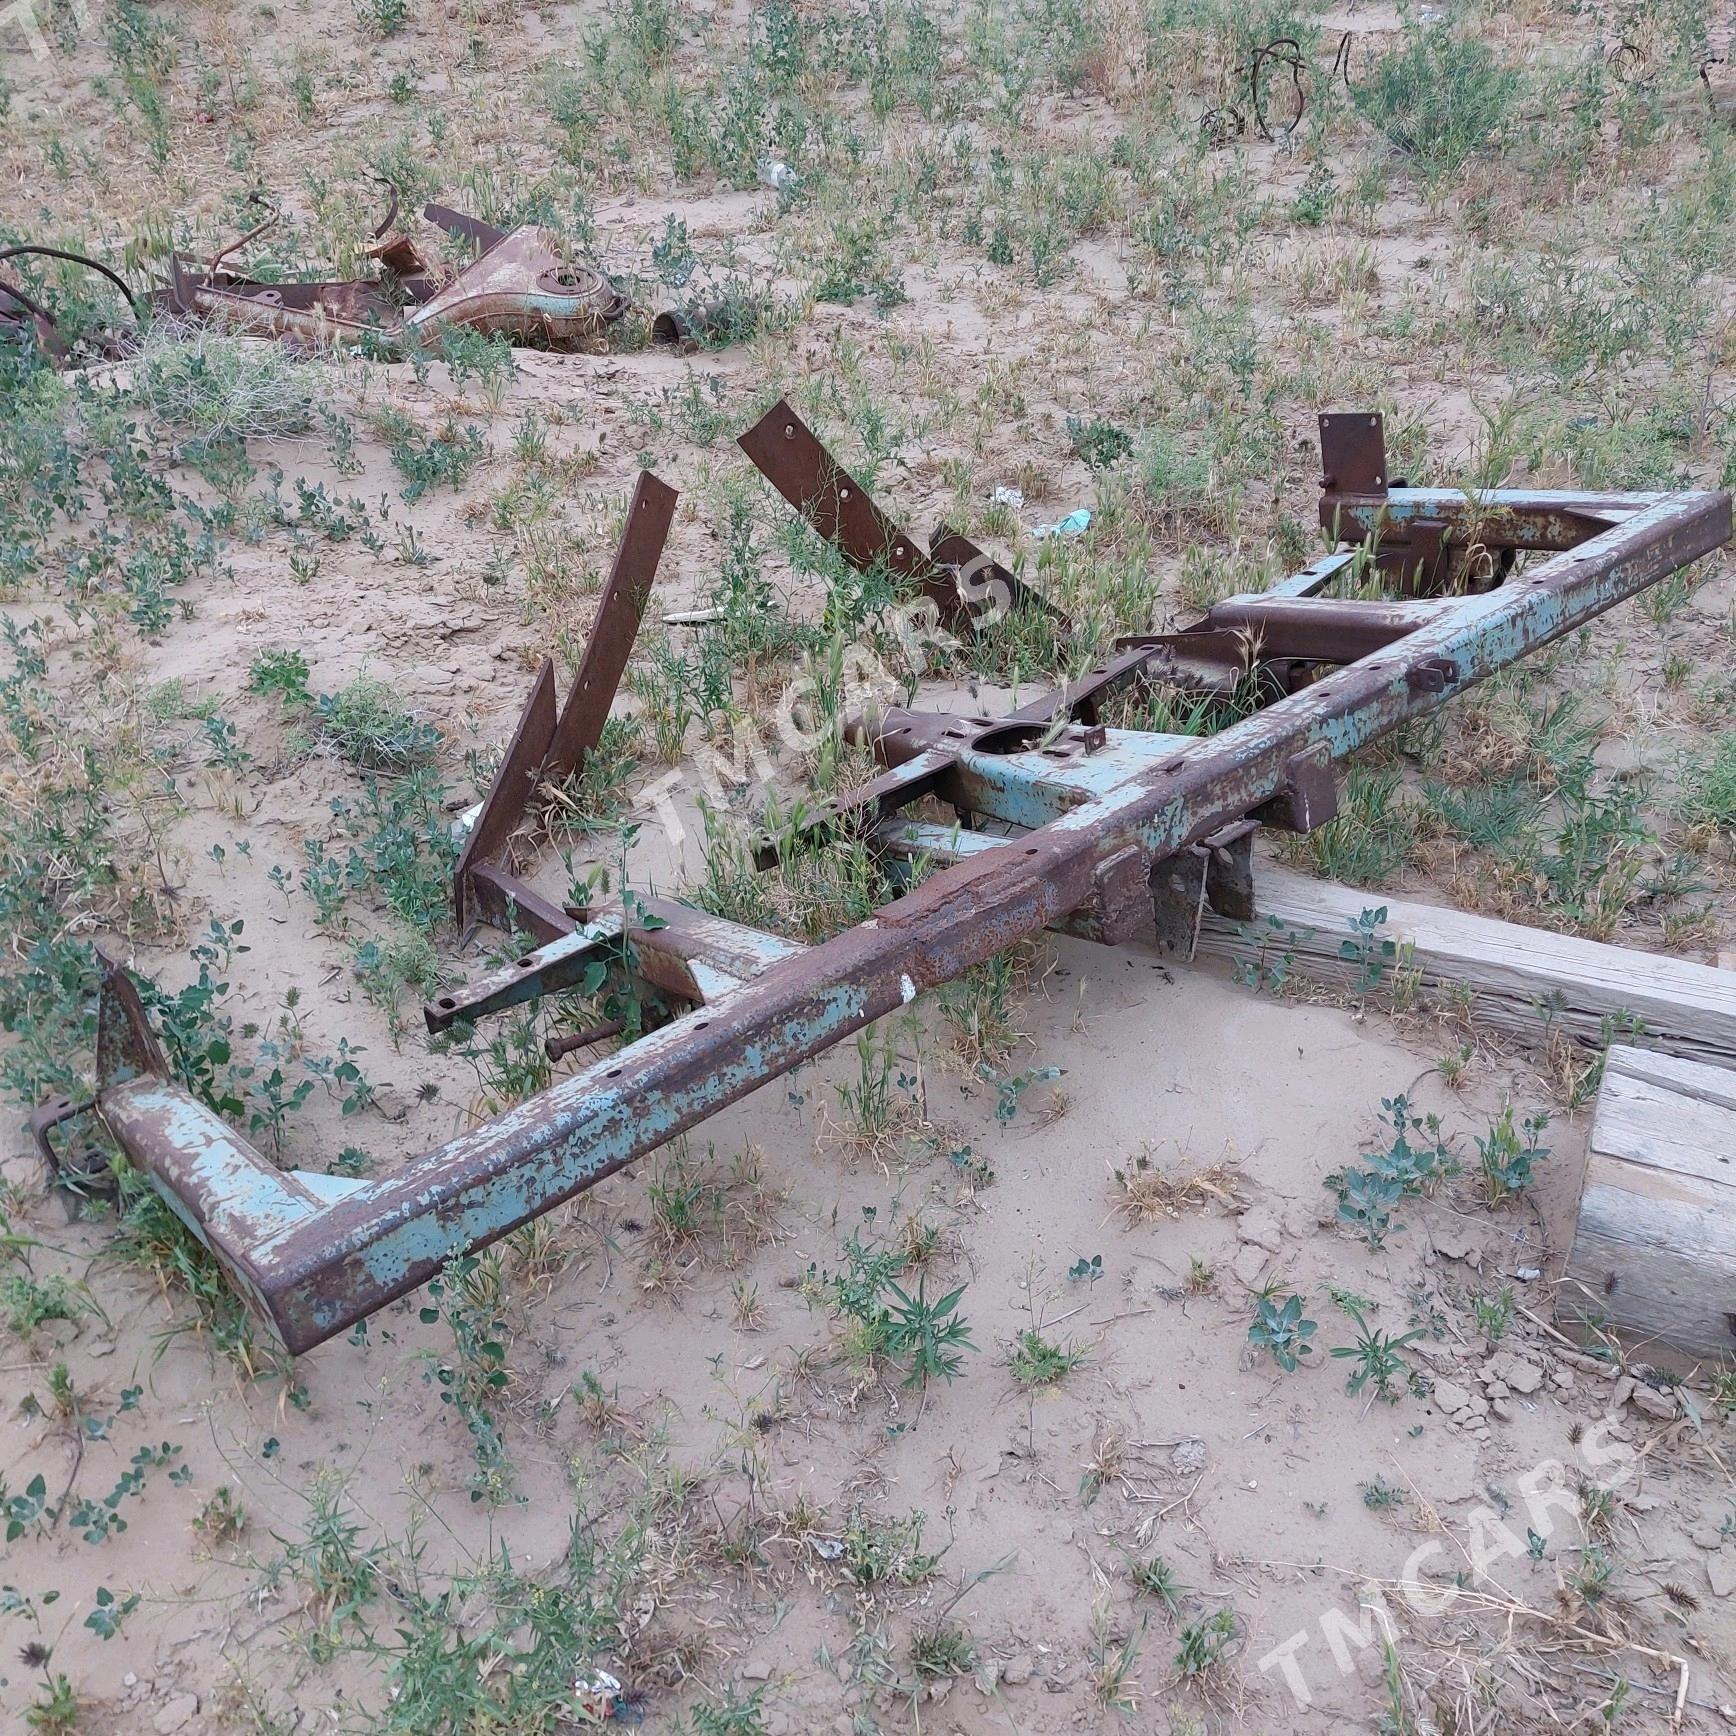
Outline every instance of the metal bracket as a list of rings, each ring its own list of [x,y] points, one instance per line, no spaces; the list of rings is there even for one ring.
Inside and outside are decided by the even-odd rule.
[[[454,873],[454,908],[460,932],[467,935],[480,919],[509,927],[512,908],[533,916],[533,931],[541,933],[552,908],[529,888],[519,887],[497,861],[522,821],[538,784],[576,776],[598,746],[649,600],[678,499],[678,493],[649,472],[642,472],[628,506],[623,534],[600,597],[576,677],[557,715],[553,661],[545,659],[489,790],[471,826]]]
[[[1323,472],[1322,489],[1326,494],[1383,495],[1389,491],[1383,417],[1377,413],[1324,413],[1318,418]]]
[[[1337,780],[1329,750],[1322,743],[1302,753],[1292,755],[1285,759],[1279,789],[1271,799],[1252,810],[1252,817],[1264,825],[1299,833],[1310,832],[1334,819],[1338,810]]]
[[[879,569],[917,583],[948,627],[973,632],[979,616],[1030,606],[1056,613],[1008,569],[994,562],[964,536],[945,530],[935,549],[925,553],[914,538],[887,518],[860,484],[848,473],[786,401],[781,400],[738,440],[738,445],[790,505],[858,571]]]

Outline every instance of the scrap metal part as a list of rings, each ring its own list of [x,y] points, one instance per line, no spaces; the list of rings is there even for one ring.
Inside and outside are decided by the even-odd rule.
[[[563,345],[594,337],[627,310],[627,299],[596,269],[569,263],[552,234],[531,224],[508,232],[437,204],[424,206],[424,218],[483,247],[481,257],[454,276],[437,272],[407,235],[387,232],[398,207],[397,194],[368,254],[385,268],[383,276],[318,283],[263,283],[221,271],[222,260],[273,225],[275,215],[213,258],[198,280],[175,258],[166,302],[171,311],[214,318],[261,337],[299,337],[310,342],[372,342],[386,355],[449,326],[505,335],[516,344]]]
[[[27,321],[42,352],[60,366],[68,360],[69,352],[54,311],[19,285],[0,281],[0,335],[15,337],[26,329]],[[138,312],[137,299],[122,277],[106,264],[78,252],[45,244],[23,243],[0,249],[0,264],[22,257],[50,258],[76,264],[109,280],[120,292],[136,320]],[[112,340],[104,340],[104,353],[118,353]]]
[[[832,1045],[1047,926],[1110,943],[1189,936],[1202,899],[1236,915],[1250,911],[1250,842],[1255,824],[1313,828],[1335,812],[1336,762],[1724,544],[1732,532],[1729,494],[1414,490],[1390,479],[1378,416],[1323,421],[1323,520],[1359,547],[1327,557],[1266,593],[1229,598],[1187,633],[1129,639],[1079,680],[1006,718],[900,709],[855,725],[883,769],[865,786],[807,819],[811,838],[848,817],[893,864],[924,864],[908,890],[863,923],[811,948],[661,899],[585,911],[540,900],[498,861],[538,778],[569,764],[573,742],[594,739],[624,656],[625,616],[593,637],[598,683],[555,711],[552,670],[545,669],[460,867],[459,911],[529,931],[540,944],[426,1009],[430,1025],[477,1019],[546,994],[626,976],[662,999],[666,1021],[504,1113],[376,1180],[282,1172],[172,1077],[125,971],[110,966],[103,983],[95,1109],[110,1134],[205,1242],[292,1352],[316,1345],[426,1280],[450,1256],[487,1245]],[[886,519],[782,404],[742,442],[784,493],[850,559],[887,568],[965,614],[963,588]],[[1230,678],[1257,709],[1207,736],[1182,736],[1109,727],[1110,700],[1156,686],[1221,697]],[[659,494],[643,479],[614,576],[637,616],[661,540]],[[1371,548],[1404,551],[1392,565],[1402,585],[1441,588],[1462,572],[1489,588],[1373,602],[1321,595],[1335,580],[1362,575]],[[951,826],[906,811],[924,797],[951,805]],[[73,1109],[46,1106],[43,1144]],[[1542,555],[1511,574],[1505,556]]]
[[[390,205],[364,254],[380,268],[374,276],[332,280],[265,281],[225,263],[281,221],[281,212],[256,192],[248,200],[265,212],[260,222],[199,264],[175,252],[168,258],[167,283],[142,297],[149,305],[181,320],[209,320],[246,335],[291,339],[310,346],[366,344],[381,360],[402,354],[447,327],[505,336],[514,344],[560,349],[595,338],[623,317],[632,303],[599,269],[569,259],[554,233],[531,224],[504,231],[483,219],[432,202],[422,209],[425,220],[481,250],[475,261],[457,272],[437,266],[397,224],[400,194],[387,182],[390,194]],[[726,301],[660,312],[652,322],[652,342],[683,349],[728,340],[733,313]],[[0,280],[0,338],[31,329],[40,347],[60,365],[69,358],[53,312],[22,286]],[[112,279],[138,316],[138,299],[116,272],[100,262],[54,248],[30,245],[0,250],[0,261],[22,254],[48,255],[75,261]]]
[[[467,936],[479,920],[546,938],[572,929],[565,914],[516,877],[502,860],[538,786],[575,777],[598,746],[648,600],[678,500],[678,493],[649,472],[642,472],[628,506],[622,538],[601,595],[580,666],[563,705],[556,713],[554,663],[545,659],[489,790],[469,830],[454,876],[455,915],[461,933]]]
[[[877,570],[918,587],[947,626],[970,630],[979,618],[1031,607],[1053,616],[1058,613],[1032,589],[963,536],[942,526],[928,551],[886,517],[856,480],[839,464],[785,400],[781,400],[737,441],[742,449],[790,505],[855,568],[865,572]]]
[[[505,334],[514,342],[558,347],[595,336],[625,313],[629,301],[597,269],[565,261],[549,231],[526,225],[502,237],[475,262],[403,320],[405,334],[430,332],[444,325],[455,325],[485,333]]]
[[[513,343],[558,348],[594,337],[623,316],[629,302],[597,269],[568,261],[552,233],[531,224],[504,232],[481,219],[432,203],[422,209],[425,220],[483,248],[479,258],[456,274],[437,269],[407,235],[394,228],[399,197],[393,188],[391,205],[366,254],[383,268],[375,278],[269,283],[228,271],[222,263],[280,220],[274,207],[257,227],[218,252],[197,274],[177,255],[170,260],[171,283],[158,299],[178,316],[218,319],[231,328],[256,335],[295,338],[311,343],[372,343],[382,357],[401,352],[448,326],[507,336]]]

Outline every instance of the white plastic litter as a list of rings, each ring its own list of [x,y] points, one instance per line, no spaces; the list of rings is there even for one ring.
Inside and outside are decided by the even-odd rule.
[[[760,157],[756,166],[757,176],[761,183],[779,193],[793,190],[798,182],[798,175],[788,163],[773,157],[769,153]]]
[[[597,1670],[588,1675],[579,1675],[572,1685],[577,1710],[583,1715],[600,1721],[610,1719],[614,1714],[617,1701],[621,1693],[621,1682],[607,1672]]]

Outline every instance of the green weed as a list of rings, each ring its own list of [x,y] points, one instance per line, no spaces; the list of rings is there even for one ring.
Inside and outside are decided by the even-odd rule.
[[[1313,1348],[1308,1341],[1317,1329],[1317,1322],[1304,1317],[1304,1300],[1299,1294],[1292,1294],[1279,1301],[1276,1294],[1261,1293],[1257,1296],[1255,1318],[1248,1331],[1249,1342],[1268,1350],[1279,1367],[1287,1372],[1294,1372],[1299,1365],[1299,1359],[1311,1353]]]
[[[1084,1350],[1055,1344],[1033,1328],[1022,1331],[1014,1342],[1007,1363],[1018,1385],[1031,1388],[1056,1384],[1084,1360]]]
[[[1460,34],[1445,24],[1406,25],[1400,44],[1374,61],[1352,88],[1351,96],[1358,113],[1410,159],[1425,182],[1438,187],[1453,179],[1475,151],[1499,135],[1512,116],[1523,83],[1520,74],[1499,65],[1491,49],[1476,35]]]
[[[1531,1116],[1516,1124],[1513,1108],[1509,1103],[1491,1124],[1487,1135],[1475,1138],[1479,1156],[1476,1180],[1487,1204],[1494,1207],[1524,1192],[1534,1178],[1534,1167],[1549,1155],[1549,1149],[1539,1142],[1549,1123],[1546,1115]]]

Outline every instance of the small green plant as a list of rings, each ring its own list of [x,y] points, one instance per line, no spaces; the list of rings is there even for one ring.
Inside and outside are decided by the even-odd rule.
[[[120,1510],[123,1500],[142,1496],[150,1470],[172,1465],[181,1449],[165,1441],[156,1447],[143,1446],[132,1455],[129,1469],[121,1473],[114,1487],[99,1500],[81,1496],[72,1506],[67,1515],[71,1527],[87,1544],[100,1545],[112,1536],[126,1531],[129,1525]],[[171,1470],[171,1480],[182,1480],[177,1472]]]
[[[259,652],[248,667],[247,690],[262,696],[274,696],[287,708],[304,708],[313,702],[308,687],[310,671],[305,657],[296,649],[273,647]]]
[[[691,1714],[691,1736],[763,1736],[766,1727],[764,1720],[764,1687],[756,1688],[744,1694],[731,1685],[715,1702],[696,1705]]]
[[[1472,1312],[1480,1329],[1488,1342],[1497,1343],[1503,1339],[1510,1326],[1515,1305],[1514,1293],[1511,1286],[1504,1286],[1498,1291],[1481,1295],[1472,1299]]]
[[[433,434],[426,433],[401,411],[386,409],[377,418],[381,438],[386,442],[391,462],[405,480],[403,499],[413,504],[434,487],[460,487],[487,449],[478,428],[447,423]]]
[[[886,1584],[902,1586],[914,1585],[928,1578],[939,1564],[940,1555],[922,1551],[921,1544],[927,1517],[916,1509],[903,1519],[877,1517],[853,1511],[844,1530],[842,1564],[852,1580],[863,1586]]]
[[[491,1295],[474,1280],[483,1267],[481,1257],[470,1255],[451,1258],[427,1287],[432,1300],[419,1311],[424,1324],[446,1323],[452,1335],[453,1353],[449,1359],[432,1352],[423,1353],[427,1376],[438,1383],[442,1403],[453,1407],[471,1435],[477,1468],[470,1482],[471,1501],[503,1501],[510,1492],[511,1472],[496,1406],[509,1381],[502,1327],[494,1315]]]
[[[1352,1360],[1354,1365],[1347,1379],[1347,1391],[1353,1395],[1360,1393],[1365,1386],[1372,1384],[1376,1396],[1389,1403],[1396,1403],[1410,1379],[1410,1368],[1399,1353],[1405,1346],[1425,1335],[1425,1328],[1415,1328],[1398,1335],[1389,1335],[1367,1323],[1362,1299],[1340,1293],[1335,1299],[1357,1328],[1357,1341],[1354,1345],[1334,1347],[1330,1354],[1335,1358]]]
[[[893,1300],[887,1316],[885,1340],[888,1353],[896,1359],[911,1359],[905,1385],[923,1385],[936,1376],[952,1382],[962,1371],[961,1349],[975,1349],[966,1321],[955,1313],[965,1291],[962,1285],[931,1304],[927,1301],[923,1282],[912,1299],[894,1282],[887,1286]]]
[[[1326,1185],[1337,1193],[1339,1220],[1358,1229],[1372,1250],[1383,1248],[1386,1235],[1405,1227],[1393,1221],[1393,1213],[1404,1198],[1431,1195],[1442,1181],[1458,1173],[1460,1165],[1442,1137],[1439,1117],[1413,1115],[1408,1097],[1403,1092],[1381,1102],[1383,1114],[1391,1126],[1391,1139],[1384,1149],[1364,1154],[1365,1169],[1350,1167],[1325,1177]]]
[[[1588,1482],[1581,1483],[1578,1489],[1578,1509],[1580,1521],[1589,1537],[1607,1539],[1613,1526],[1616,1512],[1615,1491],[1609,1487]]]
[[[1232,1609],[1224,1606],[1210,1616],[1183,1625],[1179,1631],[1175,1667],[1183,1682],[1198,1683],[1222,1663],[1230,1647],[1239,1637],[1239,1625]]]
[[[1275,993],[1282,989],[1294,965],[1297,949],[1313,936],[1313,929],[1297,930],[1270,913],[1260,925],[1238,925],[1237,934],[1243,948],[1251,952],[1238,953],[1232,964],[1232,979],[1257,993],[1267,991]]]
[[[1567,1588],[1587,1606],[1595,1607],[1601,1603],[1615,1577],[1618,1562],[1608,1549],[1599,1544],[1589,1544],[1582,1550],[1578,1567],[1564,1577]]]
[[[24,1338],[49,1321],[74,1321],[82,1315],[94,1312],[95,1307],[84,1288],[58,1273],[39,1280],[22,1272],[10,1272],[0,1279],[0,1310],[8,1330]]]
[[[1133,452],[1133,440],[1125,429],[1100,418],[1083,419],[1069,416],[1066,422],[1067,431],[1075,452],[1091,470],[1109,469]]]
[[[209,451],[252,439],[284,439],[306,434],[314,428],[327,388],[321,368],[296,358],[287,346],[259,343],[209,328],[189,331],[167,321],[152,324],[132,361],[132,395],[174,432],[188,438],[198,449]]]
[[[363,1545],[361,1527],[343,1504],[341,1485],[326,1473],[317,1477],[308,1495],[308,1516],[302,1536],[285,1544],[283,1566],[308,1589],[308,1612],[314,1621],[311,1647],[317,1660],[328,1661],[337,1651],[346,1628],[358,1623],[381,1583],[385,1565],[378,1545]]]
[[[1677,808],[1682,819],[1691,825],[1706,825],[1725,832],[1736,832],[1736,729],[1726,729],[1719,736],[1710,753],[1689,759],[1683,770]]]
[[[1044,1338],[1039,1331],[1033,1328],[1021,1332],[1015,1340],[1009,1356],[1009,1366],[1016,1382],[1028,1388],[1055,1384],[1084,1360],[1084,1352],[1076,1348],[1064,1348]]]
[[[953,1043],[970,1067],[1001,1064],[1018,1041],[1010,1004],[1012,995],[1027,965],[1027,948],[1012,948],[995,955],[940,991],[939,1007],[952,1029]]]
[[[49,1676],[45,1670],[42,1694],[25,1710],[25,1721],[30,1729],[52,1736],[63,1736],[76,1730],[81,1718],[80,1703],[68,1677],[60,1672]]]
[[[1383,886],[1413,859],[1416,849],[1416,829],[1408,801],[1402,798],[1403,780],[1400,770],[1356,764],[1345,777],[1337,816],[1299,840],[1297,848],[1321,875],[1353,885]]]
[[[426,934],[447,919],[450,907],[450,876],[457,849],[444,805],[446,790],[431,766],[418,766],[398,778],[369,778],[358,803],[342,797],[331,798],[332,815],[345,825],[352,841],[343,865],[344,882],[352,889],[369,888],[405,923]]]
[[[270,1071],[254,1081],[249,1088],[251,1104],[248,1120],[249,1132],[268,1135],[274,1155],[281,1154],[290,1115],[302,1108],[314,1088],[314,1080],[305,1077],[290,1086],[281,1066],[273,1066]]]
[[[1337,183],[1330,169],[1324,161],[1314,163],[1290,207],[1293,221],[1307,227],[1319,227],[1330,213],[1337,191]]]
[[[221,1484],[194,1517],[193,1526],[211,1545],[218,1546],[234,1541],[243,1533],[247,1523],[245,1513],[229,1486]]]
[[[1489,46],[1476,35],[1460,33],[1444,22],[1423,25],[1407,24],[1399,44],[1378,58],[1350,92],[1357,112],[1415,164],[1424,181],[1437,186],[1450,181],[1477,149],[1507,125],[1522,87],[1521,75],[1499,64]]]
[[[119,1633],[126,1619],[137,1607],[141,1600],[140,1593],[125,1594],[119,1597],[107,1587],[99,1586],[94,1595],[94,1608],[87,1614],[83,1626],[103,1640],[113,1639]]]
[[[1186,1588],[1180,1584],[1173,1568],[1162,1556],[1155,1555],[1144,1561],[1134,1560],[1130,1562],[1130,1576],[1137,1589],[1159,1600],[1171,1617],[1179,1613],[1183,1596]]]
[[[1404,1490],[1387,1483],[1378,1476],[1373,1482],[1362,1485],[1362,1497],[1364,1506],[1372,1511],[1386,1511],[1402,1505],[1404,1500]]]
[[[1375,1171],[1348,1168],[1325,1178],[1337,1195],[1337,1218],[1354,1228],[1364,1237],[1371,1252],[1384,1248],[1386,1235],[1405,1226],[1394,1222],[1393,1212],[1404,1197],[1403,1186],[1391,1177]]]
[[[12,1495],[6,1488],[4,1480],[0,1478],[0,1512],[5,1518],[5,1540],[9,1545],[34,1528],[40,1528],[46,1522],[58,1518],[58,1510],[50,1507],[45,1477],[39,1473],[32,1477],[22,1494]]]
[[[78,1409],[78,1400],[69,1366],[64,1362],[57,1362],[50,1369],[48,1383],[50,1408],[55,1416],[65,1419],[73,1417]]]
[[[810,1300],[820,1302],[849,1322],[849,1351],[860,1360],[911,1358],[905,1385],[922,1384],[937,1375],[950,1381],[962,1370],[961,1350],[974,1347],[966,1321],[957,1314],[963,1286],[930,1304],[921,1282],[913,1299],[894,1280],[910,1266],[909,1251],[865,1244],[857,1230],[842,1244],[843,1268],[834,1274],[810,1265],[803,1286]]]
[[[1709,1376],[1709,1383],[1711,1400],[1721,1419],[1728,1420],[1736,1411],[1736,1369],[1725,1367],[1713,1370]]]
[[[1479,1158],[1476,1179],[1486,1203],[1493,1208],[1520,1194],[1531,1184],[1535,1166],[1551,1154],[1539,1141],[1548,1124],[1548,1116],[1540,1113],[1516,1124],[1514,1110],[1509,1103],[1491,1124],[1487,1136],[1476,1137]]]
[[[930,1627],[919,1629],[911,1636],[911,1661],[918,1677],[932,1680],[968,1675],[975,1666],[977,1650],[963,1630],[943,1622]]]
[[[364,769],[399,772],[434,758],[441,740],[438,730],[413,716],[400,702],[393,687],[377,677],[360,676],[334,694],[319,696],[314,707],[314,719],[320,737],[341,757]]]
[[[1034,1085],[1049,1083],[1061,1077],[1064,1070],[1052,1065],[1029,1069],[1016,1074],[1001,1075],[985,1065],[978,1069],[978,1076],[994,1087],[997,1095],[995,1118],[1002,1126],[1010,1123],[1018,1114],[1024,1094]]]
[[[1317,1322],[1304,1317],[1304,1300],[1300,1294],[1292,1294],[1279,1301],[1275,1293],[1262,1291],[1256,1298],[1254,1320],[1247,1331],[1250,1342],[1268,1350],[1279,1367],[1287,1372],[1294,1372],[1299,1365],[1299,1359],[1311,1353],[1313,1348],[1308,1341],[1317,1329]]]
[[[1442,1182],[1458,1175],[1461,1166],[1442,1137],[1440,1118],[1434,1115],[1414,1116],[1407,1094],[1401,1093],[1382,1101],[1381,1108],[1391,1128],[1391,1140],[1383,1151],[1365,1154],[1365,1160],[1373,1170],[1397,1182],[1407,1196],[1431,1196]]]
[[[900,1124],[903,1111],[902,1095],[893,1088],[899,1064],[896,1046],[888,1036],[871,1028],[861,1031],[855,1042],[858,1065],[856,1082],[842,1081],[835,1088],[841,1108],[849,1124],[853,1141],[874,1145],[890,1139]]]
[[[1379,988],[1397,956],[1397,943],[1380,933],[1388,917],[1388,907],[1366,908],[1355,919],[1348,919],[1349,936],[1340,942],[1339,957],[1351,967],[1353,989],[1360,995],[1366,995]]]

